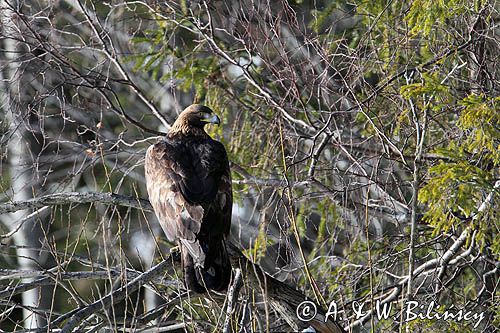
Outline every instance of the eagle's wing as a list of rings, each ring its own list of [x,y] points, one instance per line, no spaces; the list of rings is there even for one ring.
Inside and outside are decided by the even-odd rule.
[[[190,241],[194,241],[200,230],[203,217],[204,210],[201,205],[191,204],[186,200],[181,192],[181,185],[185,179],[190,177],[191,170],[188,170],[181,164],[182,160],[178,155],[183,153],[177,150],[177,148],[164,141],[151,146],[147,151],[145,161],[145,171],[146,183],[150,201],[162,227],[167,237],[171,241],[176,241],[179,239],[184,239]]]
[[[233,200],[232,191],[232,182],[230,168],[227,154],[224,147],[220,142],[216,142],[217,148],[217,154],[219,157],[220,165],[218,166],[221,173],[220,178],[218,181],[218,188],[215,200],[213,202],[214,209],[217,210],[220,217],[221,230],[223,235],[226,236],[229,234],[231,224]]]

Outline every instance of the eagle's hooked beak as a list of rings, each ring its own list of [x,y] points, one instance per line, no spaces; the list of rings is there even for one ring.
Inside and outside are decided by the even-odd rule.
[[[213,115],[206,113],[203,117],[203,121],[214,124],[220,125],[220,119],[217,115],[213,114]]]

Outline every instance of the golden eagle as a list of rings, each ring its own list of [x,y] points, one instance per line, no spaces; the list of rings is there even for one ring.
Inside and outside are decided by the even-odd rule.
[[[193,104],[185,109],[175,121],[165,139],[148,148],[145,159],[145,177],[150,201],[162,228],[169,240],[180,246],[184,279],[187,288],[198,293],[204,292],[208,289],[219,291],[223,290],[228,286],[231,275],[231,267],[224,242],[230,230],[232,207],[232,194],[230,168],[226,151],[223,144],[213,139],[205,132],[204,127],[207,123],[220,124],[220,120],[211,109],[203,105]]]

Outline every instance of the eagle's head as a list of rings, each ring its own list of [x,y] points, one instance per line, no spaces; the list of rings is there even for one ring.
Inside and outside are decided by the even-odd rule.
[[[197,104],[192,104],[182,111],[172,126],[169,132],[169,136],[174,136],[179,134],[186,135],[206,135],[206,132],[204,130],[204,126],[208,123],[220,125],[220,120],[218,116],[214,114],[212,110],[208,107],[203,105]]]

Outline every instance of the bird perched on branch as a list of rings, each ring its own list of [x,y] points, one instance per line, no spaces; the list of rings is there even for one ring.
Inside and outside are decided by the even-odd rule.
[[[223,144],[213,139],[204,130],[206,123],[220,124],[220,119],[211,109],[203,105],[193,104],[185,109],[178,117],[165,138],[148,148],[145,159],[145,176],[150,201],[162,228],[169,240],[178,244],[181,251],[181,260],[186,287],[195,292],[202,293],[208,289],[221,291],[227,288],[231,275],[231,267],[227,253],[225,241],[230,229],[232,208],[232,190],[230,170],[227,154]]]

